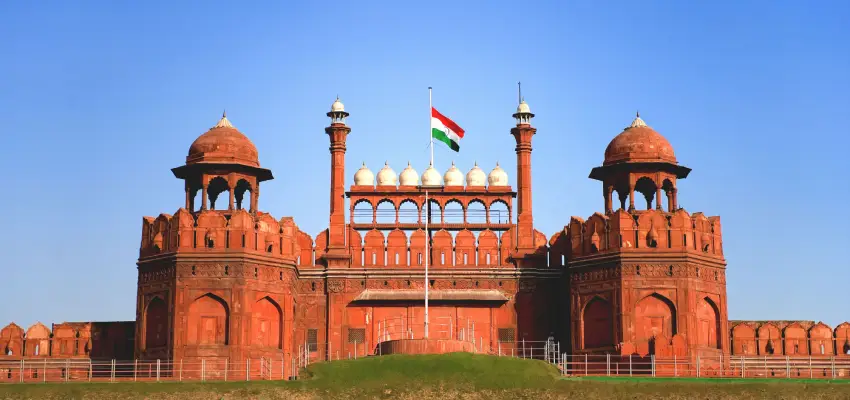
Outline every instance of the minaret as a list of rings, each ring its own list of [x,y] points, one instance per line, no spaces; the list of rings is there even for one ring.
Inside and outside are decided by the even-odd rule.
[[[534,250],[534,234],[532,210],[531,166],[532,138],[537,129],[531,126],[531,120],[534,116],[525,100],[521,98],[516,113],[512,115],[516,120],[516,126],[510,130],[516,141],[517,167],[517,181],[518,201],[516,247],[520,255],[528,254]]]
[[[345,165],[346,139],[351,129],[345,124],[345,120],[350,114],[345,112],[343,104],[337,96],[327,115],[331,120],[330,126],[324,128],[330,139],[331,169],[330,214],[328,237],[328,259],[334,258],[347,259],[345,243],[345,177],[344,173]]]

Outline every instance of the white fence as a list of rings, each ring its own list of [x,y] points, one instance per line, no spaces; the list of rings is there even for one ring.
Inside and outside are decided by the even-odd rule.
[[[850,379],[850,357],[818,356],[731,356],[657,357],[653,355],[643,357],[635,355],[569,355],[563,354],[561,358],[560,368],[565,376],[636,376],[753,378],[836,379]]]

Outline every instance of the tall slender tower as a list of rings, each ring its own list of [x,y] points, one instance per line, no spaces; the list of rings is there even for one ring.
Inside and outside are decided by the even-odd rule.
[[[345,218],[345,158],[347,134],[352,130],[345,124],[345,119],[350,115],[344,109],[344,105],[337,96],[327,115],[331,120],[330,126],[326,127],[325,131],[330,140],[331,168],[330,213],[328,235],[327,252],[325,256],[329,266],[341,266],[349,260],[345,238],[346,233]]]
[[[537,131],[531,124],[531,119],[535,116],[531,112],[527,103],[522,98],[516,112],[513,116],[516,120],[516,126],[510,130],[516,141],[517,167],[517,181],[518,203],[516,242],[517,256],[521,257],[531,254],[534,250],[534,233],[532,209],[531,167],[532,137]]]

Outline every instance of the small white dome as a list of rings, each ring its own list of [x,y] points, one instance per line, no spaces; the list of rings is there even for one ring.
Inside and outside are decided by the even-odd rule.
[[[463,186],[463,180],[464,178],[462,173],[455,165],[452,161],[452,166],[448,169],[444,175],[445,186]]]
[[[378,186],[397,186],[397,174],[389,166],[387,162],[377,175]]]
[[[490,172],[488,176],[488,180],[489,186],[508,186],[508,177],[506,172],[501,168],[497,161],[496,167]]]
[[[399,182],[401,186],[414,186],[418,185],[419,177],[417,171],[412,168],[408,161],[408,166],[400,173],[399,178]]]
[[[437,186],[441,185],[441,177],[438,171],[434,168],[431,163],[428,168],[424,171],[422,175],[421,174],[422,185],[427,186]]]
[[[340,100],[338,96],[331,107],[331,112],[344,112],[344,106],[342,102]]]
[[[517,113],[531,113],[530,108],[524,99],[523,99],[517,108]]]
[[[487,179],[486,175],[483,170],[478,167],[476,162],[473,168],[467,173],[466,178],[467,186],[472,187],[482,187],[486,185]]]
[[[355,186],[374,186],[374,179],[375,177],[371,170],[366,167],[364,162],[359,170],[355,173],[354,178],[354,182]]]

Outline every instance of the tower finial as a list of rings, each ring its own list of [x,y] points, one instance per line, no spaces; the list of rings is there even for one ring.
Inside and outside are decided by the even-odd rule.
[[[223,113],[221,118],[216,124],[213,128],[233,128],[233,126],[227,118],[226,115],[226,109]]]
[[[642,120],[640,116],[639,111],[638,112],[637,110],[635,119],[632,122],[627,128],[627,129],[632,128],[643,127],[647,127],[647,124]]]
[[[522,103],[523,99],[521,92],[521,83],[522,82],[518,81],[518,95],[519,103]]]

